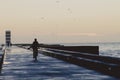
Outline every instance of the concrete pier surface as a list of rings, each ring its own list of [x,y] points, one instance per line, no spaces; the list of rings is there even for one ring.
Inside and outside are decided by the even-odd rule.
[[[119,79],[106,75],[102,74],[93,70],[89,70],[85,68],[78,66],[53,58],[46,56],[45,56],[41,54],[38,55],[38,61],[36,62],[34,62],[32,56],[32,52],[28,50],[13,46],[13,47],[10,48],[6,50],[5,58],[3,66],[2,74],[0,76],[0,80],[117,80]]]

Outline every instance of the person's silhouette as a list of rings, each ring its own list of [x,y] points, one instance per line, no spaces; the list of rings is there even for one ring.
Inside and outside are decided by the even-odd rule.
[[[36,62],[37,60],[38,52],[39,44],[36,38],[35,38],[31,46],[29,47],[33,49],[33,57],[35,60]]]

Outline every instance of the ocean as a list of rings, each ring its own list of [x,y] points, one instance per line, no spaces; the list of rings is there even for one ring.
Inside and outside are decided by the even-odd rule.
[[[99,46],[99,54],[103,56],[107,56],[120,58],[120,42],[114,42],[110,43],[64,43],[61,45],[70,46]]]

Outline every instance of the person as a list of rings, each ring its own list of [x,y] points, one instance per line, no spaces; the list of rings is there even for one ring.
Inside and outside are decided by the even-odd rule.
[[[33,57],[35,60],[36,62],[37,60],[38,52],[39,44],[36,38],[35,38],[31,46],[29,46],[31,47],[27,49],[33,48],[31,49],[33,49]]]

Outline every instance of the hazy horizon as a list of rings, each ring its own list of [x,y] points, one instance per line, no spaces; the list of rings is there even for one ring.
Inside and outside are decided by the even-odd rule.
[[[4,43],[5,41],[5,31],[7,30],[11,30],[12,34],[12,43],[30,43],[35,39],[33,38],[37,38],[40,43],[75,43],[79,42],[82,43],[107,42],[120,42],[120,36],[119,38],[120,32],[120,4],[120,0],[5,0],[1,0],[0,3],[0,43]]]

